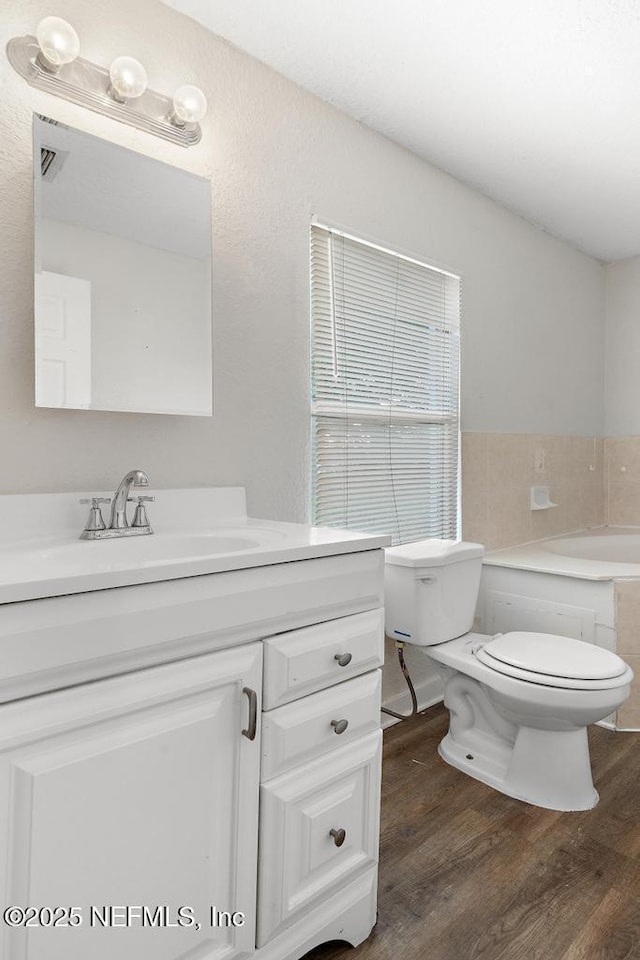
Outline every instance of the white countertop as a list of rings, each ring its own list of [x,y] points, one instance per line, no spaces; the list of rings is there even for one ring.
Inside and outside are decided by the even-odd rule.
[[[36,494],[0,496],[0,604],[202,575],[374,549],[389,545],[390,537],[247,517],[243,488],[202,488],[154,491],[156,500],[147,507],[154,534],[103,540],[79,540],[89,508],[78,501],[89,496],[111,496],[111,493]]]

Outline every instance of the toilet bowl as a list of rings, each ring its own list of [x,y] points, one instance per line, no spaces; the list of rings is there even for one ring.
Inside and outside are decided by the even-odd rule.
[[[481,545],[453,541],[429,540],[386,549],[385,580],[386,633],[395,639],[416,645],[436,666],[445,682],[444,701],[450,712],[450,729],[439,746],[439,754],[451,765],[510,796],[546,808],[565,811],[590,809],[599,801],[592,779],[586,728],[616,710],[629,695],[633,672],[618,655],[580,640],[550,634],[513,632],[493,637],[471,632],[484,549]]]

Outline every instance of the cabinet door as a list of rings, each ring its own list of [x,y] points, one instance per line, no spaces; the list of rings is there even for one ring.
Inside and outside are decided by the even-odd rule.
[[[251,954],[255,941],[255,881],[257,846],[259,739],[249,740],[249,696],[243,689],[261,690],[261,644],[240,647],[0,706],[0,905],[64,908],[51,915],[45,910],[31,918],[29,927],[10,928],[0,917],[0,956],[5,960],[225,960]],[[63,909],[73,907],[81,922],[68,918]]]
[[[338,891],[345,883],[374,866],[378,858],[381,731],[376,731],[319,760],[305,765],[270,781],[261,787],[258,946],[262,946],[322,899]]]

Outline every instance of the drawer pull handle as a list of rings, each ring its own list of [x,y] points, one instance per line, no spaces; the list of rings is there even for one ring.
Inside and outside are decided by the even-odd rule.
[[[336,654],[334,658],[338,663],[340,667],[345,667],[351,662],[352,658],[352,654],[348,653],[342,654]]]
[[[343,828],[337,829],[332,828],[329,834],[333,839],[334,843],[336,847],[340,847],[343,845],[346,838],[346,832]]]
[[[251,741],[255,740],[257,729],[257,715],[258,697],[256,691],[244,686],[243,693],[248,697],[249,703],[249,716],[247,729],[242,729],[242,735]]]
[[[333,728],[335,733],[339,735],[343,733],[347,730],[349,723],[348,719],[342,719],[338,720],[332,720],[331,725]]]

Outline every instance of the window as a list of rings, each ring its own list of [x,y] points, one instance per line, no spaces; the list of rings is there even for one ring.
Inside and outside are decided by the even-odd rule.
[[[311,238],[312,387],[313,449],[312,480],[313,524],[392,534],[394,544],[425,538],[456,538],[458,526],[458,407],[460,278],[325,227],[312,225]]]

